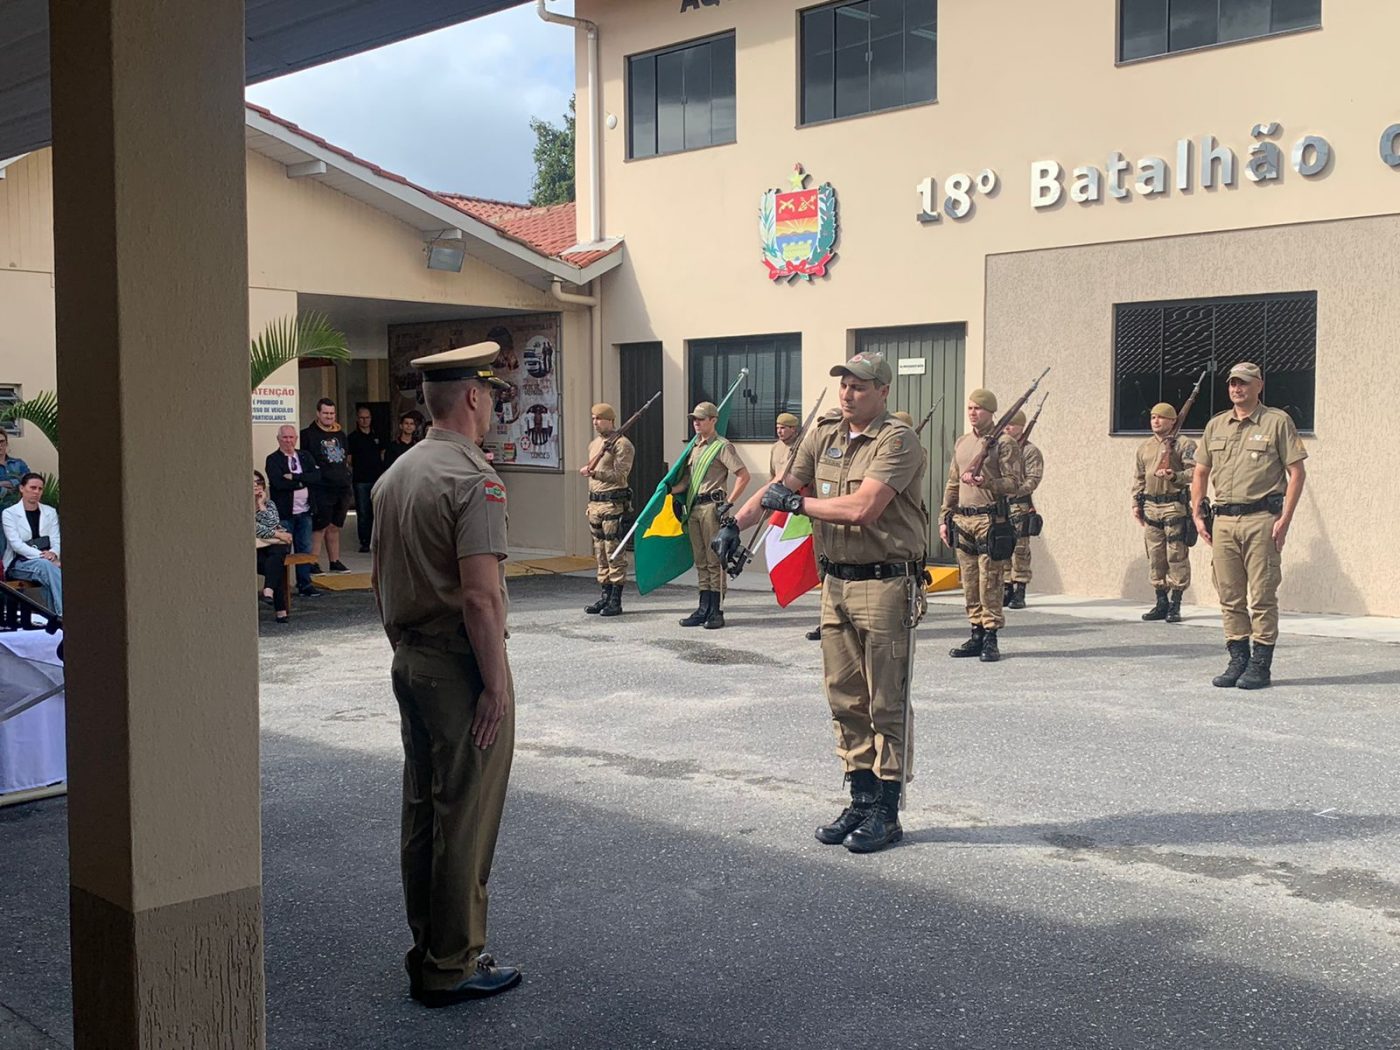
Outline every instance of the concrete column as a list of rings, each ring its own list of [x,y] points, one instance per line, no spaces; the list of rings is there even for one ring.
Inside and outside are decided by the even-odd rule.
[[[142,0],[51,0],[57,367],[64,436],[62,455],[68,717],[71,947],[76,1048],[254,1048],[264,1044],[256,639],[251,580],[247,253],[243,103],[243,0],[159,3]]]

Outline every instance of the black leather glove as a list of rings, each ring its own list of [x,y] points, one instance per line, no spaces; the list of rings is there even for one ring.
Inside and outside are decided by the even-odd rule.
[[[719,529],[710,545],[712,550],[724,564],[728,564],[741,547],[740,531],[735,520],[731,518],[721,524]]]
[[[761,501],[761,507],[773,511],[784,511],[790,513],[801,513],[803,497],[780,483],[771,483],[763,495]]]
[[[716,513],[719,520],[723,523],[724,519],[732,517],[733,504],[727,501],[718,505]]]
[[[671,498],[672,504],[672,510],[677,520],[684,521],[685,515],[685,502],[683,496],[676,494],[672,494]]]

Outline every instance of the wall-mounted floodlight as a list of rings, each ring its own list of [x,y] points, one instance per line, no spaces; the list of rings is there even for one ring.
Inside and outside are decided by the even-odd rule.
[[[425,245],[428,269],[453,272],[460,272],[464,264],[465,256],[465,248],[462,243],[463,237],[461,229],[450,229],[428,235]]]

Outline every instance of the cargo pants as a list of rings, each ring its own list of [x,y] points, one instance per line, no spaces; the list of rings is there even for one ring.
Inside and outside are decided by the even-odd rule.
[[[991,519],[984,515],[953,515],[957,534],[955,547],[969,623],[974,627],[980,626],[988,630],[1000,630],[1005,624],[1003,605],[1004,578],[1011,561],[994,561],[989,555],[970,553],[962,548],[963,542],[986,544],[991,528]]]
[[[687,528],[698,578],[700,591],[715,591],[724,594],[727,577],[720,559],[709,547],[719,529],[718,506],[711,501],[697,502],[691,508],[687,524]]]
[[[628,508],[627,502],[609,502],[591,501],[587,504],[586,515],[592,539],[592,549],[596,564],[596,577],[598,584],[623,584],[626,578],[626,555],[621,553],[614,561],[608,557],[622,535],[621,522]]]
[[[1188,547],[1185,541],[1187,513],[1184,503],[1159,504],[1145,501],[1142,505],[1144,523],[1143,529],[1150,583],[1155,590],[1186,590],[1192,581]]]

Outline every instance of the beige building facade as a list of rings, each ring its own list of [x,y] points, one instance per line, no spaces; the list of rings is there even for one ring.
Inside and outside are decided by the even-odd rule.
[[[1201,368],[1216,366],[1188,429],[1223,407],[1223,376],[1235,359],[1256,359],[1272,377],[1263,398],[1295,415],[1309,452],[1307,489],[1288,542],[1280,600],[1287,609],[1354,614],[1400,615],[1400,531],[1372,457],[1353,438],[1364,418],[1381,431],[1400,395],[1393,341],[1400,324],[1400,103],[1391,86],[1389,51],[1400,33],[1400,5],[1224,0],[1210,24],[1153,22],[1166,5],[1114,0],[1058,5],[1016,0],[994,5],[917,0],[819,5],[789,0],[578,0],[577,15],[596,24],[598,90],[589,97],[587,32],[578,31],[580,230],[589,222],[586,145],[596,129],[601,144],[599,228],[627,241],[624,263],[602,281],[604,345],[610,347],[608,389],[628,388],[627,355],[640,348],[657,358],[663,379],[666,456],[680,449],[687,407],[728,367],[758,364],[748,399],[760,424],[782,406],[806,414],[823,388],[835,395],[827,369],[856,348],[885,348],[900,362],[894,401],[919,416],[941,394],[946,408],[924,437],[944,467],[967,389],[989,385],[1007,405],[1048,365],[1049,402],[1035,434],[1048,466],[1037,500],[1048,524],[1036,547],[1036,588],[1092,596],[1149,596],[1139,528],[1131,519],[1130,472],[1152,402],[1182,400]],[[761,203],[800,204],[799,190],[815,191],[817,217],[789,228],[762,215]],[[828,259],[821,275],[770,278],[764,240],[780,242],[768,263]],[[1214,603],[1205,544],[1193,551],[1197,581],[1187,601]],[[741,448],[755,474],[765,468],[768,433]],[[825,244],[828,183],[840,232]]]

